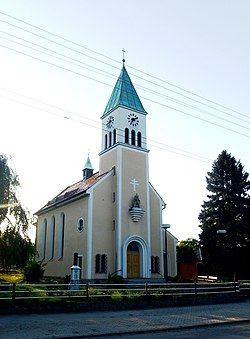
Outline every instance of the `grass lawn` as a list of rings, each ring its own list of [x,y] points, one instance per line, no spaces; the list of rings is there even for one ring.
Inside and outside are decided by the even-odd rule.
[[[19,271],[11,271],[8,273],[4,273],[0,271],[0,282],[13,283],[19,283],[23,281],[24,279],[23,273],[22,273]]]

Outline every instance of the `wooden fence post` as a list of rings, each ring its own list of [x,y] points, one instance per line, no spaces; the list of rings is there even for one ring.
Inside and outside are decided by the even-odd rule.
[[[16,283],[13,283],[12,288],[12,302],[15,302],[16,294]]]
[[[86,283],[86,298],[88,301],[89,297],[89,285],[90,284]]]
[[[234,289],[236,296],[237,294],[237,287],[235,279],[234,281]]]
[[[194,284],[194,288],[195,296],[197,296],[197,284],[195,280]]]

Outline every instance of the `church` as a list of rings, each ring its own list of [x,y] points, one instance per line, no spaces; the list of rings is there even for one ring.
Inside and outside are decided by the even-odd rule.
[[[73,258],[77,257],[77,263],[80,268],[80,278],[85,280],[104,279],[116,274],[120,275],[125,278],[148,278],[155,279],[177,275],[176,256],[176,245],[178,240],[168,231],[162,228],[162,212],[167,205],[149,181],[149,169],[146,126],[147,114],[127,72],[123,61],[123,65],[121,71],[101,119],[102,125],[102,144],[99,156],[99,171],[94,173],[89,156],[84,167],[82,178],[79,182],[72,184],[52,199],[36,213],[38,217],[36,235],[36,245],[40,260],[46,263],[45,270],[45,276],[64,277],[70,273],[70,269],[73,264]]]

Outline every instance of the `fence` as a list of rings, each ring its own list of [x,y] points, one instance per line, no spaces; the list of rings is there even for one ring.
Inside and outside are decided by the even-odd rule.
[[[28,300],[37,299],[44,300],[51,299],[55,300],[70,299],[74,299],[87,300],[91,298],[107,298],[118,299],[123,297],[127,297],[131,298],[141,296],[167,296],[171,297],[178,296],[186,296],[234,294],[246,294],[250,295],[250,281],[238,281],[240,282],[216,283],[182,283],[156,284],[152,283],[138,284],[94,284],[90,283],[73,285],[63,284],[6,284],[4,283],[0,284],[0,302],[4,300],[12,300],[13,302],[17,300]]]

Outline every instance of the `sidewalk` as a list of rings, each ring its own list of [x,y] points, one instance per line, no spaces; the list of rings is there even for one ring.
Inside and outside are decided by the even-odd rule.
[[[136,333],[168,329],[176,329],[184,327],[192,327],[197,326],[219,324],[238,321],[250,321],[250,300],[238,303],[210,305],[160,308],[143,310],[121,311],[74,313],[49,314],[35,315],[18,315],[2,316],[0,319],[0,339],[23,338],[63,338],[92,337],[104,335],[123,333]]]

